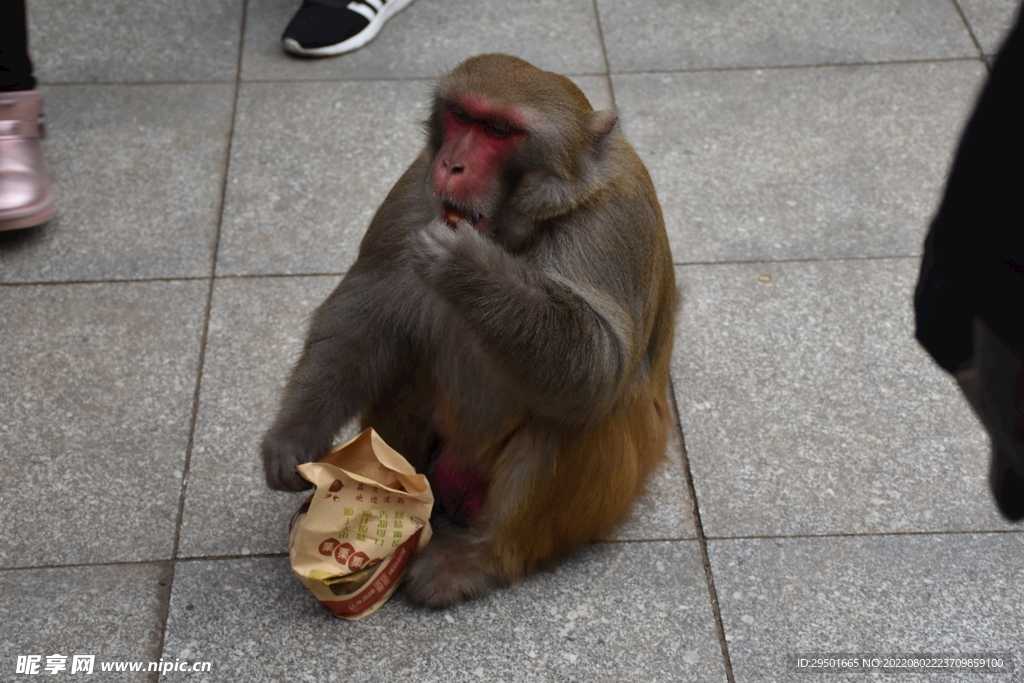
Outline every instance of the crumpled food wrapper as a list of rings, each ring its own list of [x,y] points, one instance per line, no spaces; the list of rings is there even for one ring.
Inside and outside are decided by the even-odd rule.
[[[426,476],[417,473],[404,457],[387,445],[375,431],[367,429],[354,439],[336,446],[321,460],[297,466],[301,476],[315,485],[316,490],[293,515],[289,535],[289,553],[292,567],[302,583],[338,617],[355,620],[371,613],[388,600],[400,584],[412,555],[429,541],[432,533],[429,521],[434,499]]]

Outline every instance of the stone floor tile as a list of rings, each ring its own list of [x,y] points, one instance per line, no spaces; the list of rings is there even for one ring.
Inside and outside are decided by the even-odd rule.
[[[939,198],[956,142],[985,73],[980,61],[755,71],[613,76],[613,89],[622,114],[625,135],[648,165],[662,205],[676,263],[908,255],[920,254],[925,231]]]
[[[850,683],[877,680],[1010,683],[1017,680],[1022,666],[1021,635],[1024,631],[1024,533],[963,535],[911,535],[823,538],[711,540],[708,548],[736,683],[811,681]],[[810,675],[787,671],[786,655],[790,653],[924,653],[945,654],[1014,652],[1014,674],[947,673],[866,675],[862,673]]]
[[[525,0],[512,7],[502,0],[474,0],[471,11],[461,0],[431,0],[415,3],[390,20],[375,40],[360,50],[337,57],[311,60],[293,58],[282,51],[279,38],[300,3],[296,0],[249,0],[241,76],[247,80],[326,80],[416,78],[434,78],[471,56],[491,52],[514,54],[544,69],[566,74],[604,73],[606,69],[592,0]]]
[[[346,271],[355,258],[360,241],[379,204],[418,153],[425,140],[421,125],[427,114],[428,82],[373,82],[244,84],[240,92],[224,221],[218,259],[218,274],[337,273]]]
[[[986,55],[993,55],[997,54],[1007,34],[1012,27],[1019,5],[1019,0],[957,0],[983,50]]]
[[[677,268],[682,303],[677,318],[673,379],[704,529],[708,537],[882,532],[1011,529],[999,516],[987,488],[988,439],[954,383],[926,355],[914,339],[911,297],[919,266],[916,259],[869,260],[698,266]]]
[[[163,658],[173,659],[186,649],[190,658],[214,662],[213,680],[278,681],[311,677],[323,682],[415,680],[422,683],[460,683],[468,681],[545,682],[554,680],[598,682],[649,681],[726,681],[697,542],[601,544],[590,546],[549,572],[534,576],[513,587],[446,610],[428,610],[408,605],[401,591],[375,613],[355,623],[336,619],[296,580],[284,558],[180,562],[176,571]],[[169,674],[167,681],[194,679]]]
[[[236,77],[244,0],[211,0],[186,4],[175,0],[153,0],[143,3],[126,0],[32,0],[28,5],[30,46],[38,77],[45,83],[130,82],[233,81]]]
[[[74,681],[89,675],[83,671],[71,674],[74,655],[94,655],[92,675],[104,681],[140,681],[139,674],[118,674],[101,671],[102,662],[147,662],[159,660],[159,651],[169,588],[169,567],[160,563],[145,564],[66,567],[0,571],[0,661],[0,679],[7,681],[45,679],[61,680],[72,675]],[[16,674],[18,656],[41,655],[40,670],[36,677]],[[49,673],[45,670],[48,656],[64,655],[65,670]]]
[[[210,274],[223,188],[233,99],[233,85],[171,85],[52,86],[45,89],[49,135],[42,144],[57,200],[57,215],[47,226],[0,234],[0,282],[196,277]]]
[[[953,3],[928,0],[835,0],[825,3],[814,0],[769,0],[704,3],[676,2],[669,0],[597,0],[611,72],[835,64],[970,57],[978,54]]]
[[[230,555],[287,551],[287,521],[306,495],[271,491],[265,484],[258,448],[264,431],[270,424],[278,405],[279,393],[300,353],[310,313],[338,283],[337,276],[285,278],[231,278],[218,280],[214,289],[199,406],[178,556]]]
[[[0,526],[3,530],[0,557],[1,567],[161,559],[171,556],[194,393],[207,288],[206,282],[149,282],[0,287],[0,416],[0,466],[4,473],[0,496]]]

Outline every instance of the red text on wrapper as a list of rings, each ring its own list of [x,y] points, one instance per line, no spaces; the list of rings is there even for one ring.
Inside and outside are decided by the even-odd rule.
[[[321,542],[318,548],[318,552],[324,556],[332,556],[340,543],[337,539],[329,538]]]
[[[337,563],[343,566],[347,566],[349,564],[350,560],[354,553],[354,546],[348,543],[340,543],[334,551],[334,558]]]

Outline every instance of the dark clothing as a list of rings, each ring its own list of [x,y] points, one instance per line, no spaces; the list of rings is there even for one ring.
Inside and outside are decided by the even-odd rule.
[[[915,299],[917,338],[941,367],[956,376],[989,435],[992,443],[990,482],[999,510],[1010,520],[1024,519],[1024,53],[1023,14],[1019,12],[1017,23],[1002,49],[961,140],[940,208],[927,235]]]
[[[1020,18],[1003,47],[961,141],[942,202],[927,237],[915,299],[918,340],[944,369],[952,374],[972,357],[972,321],[977,315],[1012,348],[1024,351],[1024,40]]]
[[[33,73],[33,67],[28,54],[27,23],[25,0],[0,0],[0,91],[21,90],[31,90],[35,88],[36,82]]]

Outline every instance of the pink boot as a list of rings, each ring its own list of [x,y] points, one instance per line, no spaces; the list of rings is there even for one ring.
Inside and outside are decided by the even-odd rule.
[[[40,141],[41,131],[42,94],[36,90],[0,92],[0,231],[38,226],[48,221],[54,214],[54,199],[44,167]]]

